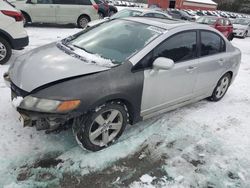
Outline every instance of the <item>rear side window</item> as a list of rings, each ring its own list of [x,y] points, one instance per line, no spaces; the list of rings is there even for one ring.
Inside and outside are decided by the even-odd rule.
[[[201,56],[204,56],[217,54],[225,51],[225,42],[218,34],[208,31],[201,31]]]
[[[154,60],[158,57],[163,57],[171,59],[176,63],[180,62],[181,61],[185,61],[190,60],[196,57],[196,50],[197,46],[196,37],[196,31],[189,31],[187,32],[179,33],[168,39],[162,43],[157,47],[156,48],[154,52]]]

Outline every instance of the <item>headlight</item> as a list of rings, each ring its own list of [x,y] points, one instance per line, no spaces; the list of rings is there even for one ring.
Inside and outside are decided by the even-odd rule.
[[[25,110],[30,110],[46,112],[63,112],[70,111],[77,108],[79,106],[80,102],[80,100],[75,100],[63,101],[57,100],[43,99],[30,96],[26,96],[20,105],[20,108],[27,109]]]

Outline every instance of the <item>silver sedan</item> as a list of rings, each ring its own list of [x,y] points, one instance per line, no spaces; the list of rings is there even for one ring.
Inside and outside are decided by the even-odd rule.
[[[208,26],[180,21],[166,20],[152,18],[133,17],[129,18],[112,20],[74,35],[57,43],[52,43],[29,52],[17,59],[4,76],[6,81],[11,85],[12,97],[23,120],[25,126],[35,126],[39,130],[44,130],[48,132],[57,131],[72,126],[76,139],[81,146],[92,151],[97,151],[111,144],[120,137],[128,123],[133,124],[151,117],[206,98],[212,101],[218,101],[222,99],[237,75],[241,60],[241,51],[235,47],[218,31]]]

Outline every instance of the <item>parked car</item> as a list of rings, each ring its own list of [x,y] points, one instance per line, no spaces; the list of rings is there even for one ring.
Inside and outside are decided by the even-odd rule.
[[[25,126],[36,126],[38,130],[54,131],[72,125],[75,136],[79,144],[88,150],[97,151],[111,144],[120,137],[128,123],[134,124],[140,121],[199,100],[207,98],[212,101],[220,101],[237,75],[241,60],[241,52],[230,43],[220,32],[209,26],[192,23],[154,18],[136,17],[130,17],[121,19],[116,19],[83,31],[60,42],[49,44],[31,51],[18,58],[4,76],[7,84],[11,87],[12,97]]]
[[[195,17],[190,15],[184,11],[182,10],[178,10],[174,9],[176,10],[169,10],[168,13],[169,14],[174,18],[177,19],[179,19],[191,21],[195,21]]]
[[[233,34],[233,26],[231,22],[228,18],[217,17],[213,16],[205,16],[198,18],[196,21],[197,23],[211,25],[209,26],[213,27],[219,31],[229,40],[233,40],[234,35]]]
[[[24,28],[23,25],[23,18],[22,13],[6,2],[4,1],[0,1],[0,64],[4,64],[8,61],[11,56],[12,52],[12,49],[17,50],[19,50],[28,45],[29,41],[27,33]]]
[[[98,19],[99,17],[97,13],[98,9],[98,5],[96,4],[94,0],[66,0],[68,1],[62,0],[24,0],[22,1],[13,1],[11,2],[15,7],[21,11],[25,19],[25,25],[28,23],[45,23],[68,24],[76,24],[77,26],[82,28],[86,26],[88,22]]]
[[[238,18],[234,20],[233,26],[233,30],[234,36],[239,37],[246,38],[244,37],[250,36],[250,19],[242,18]]]
[[[88,23],[87,26],[88,27],[92,27],[97,25],[108,21],[114,19],[129,17],[139,16],[146,17],[153,17],[165,19],[172,19],[172,18],[169,14],[162,12],[150,9],[134,8],[126,8],[122,10],[110,17],[107,17],[101,20],[96,20]]]

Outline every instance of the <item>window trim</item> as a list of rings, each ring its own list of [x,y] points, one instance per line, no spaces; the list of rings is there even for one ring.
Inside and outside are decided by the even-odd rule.
[[[151,53],[152,53],[153,56],[154,54],[154,50],[159,46],[165,42],[173,37],[174,37],[179,34],[190,32],[195,32],[196,34],[196,53],[194,58],[186,60],[178,61],[179,62],[174,62],[174,64],[178,64],[184,62],[194,60],[199,58],[198,50],[199,50],[198,46],[200,46],[199,43],[199,30],[197,29],[192,29],[190,30],[186,30],[175,33],[172,35],[168,37],[158,44],[149,52],[138,62],[132,67],[131,71],[134,72],[145,70],[152,69],[152,67],[146,67],[138,69],[136,67],[137,64],[142,61],[145,57]]]
[[[198,47],[199,45],[198,52],[198,58],[202,58],[216,55],[223,53],[225,53],[227,51],[226,42],[223,37],[219,35],[219,34],[215,32],[210,30],[200,29],[198,31],[198,36],[199,42]],[[224,43],[224,47],[223,51],[222,51],[218,53],[209,55],[201,56],[201,43],[202,45],[201,40],[201,32],[209,32],[214,34],[218,36],[219,36],[220,40],[221,38],[220,43],[220,49],[222,46],[222,42]]]

